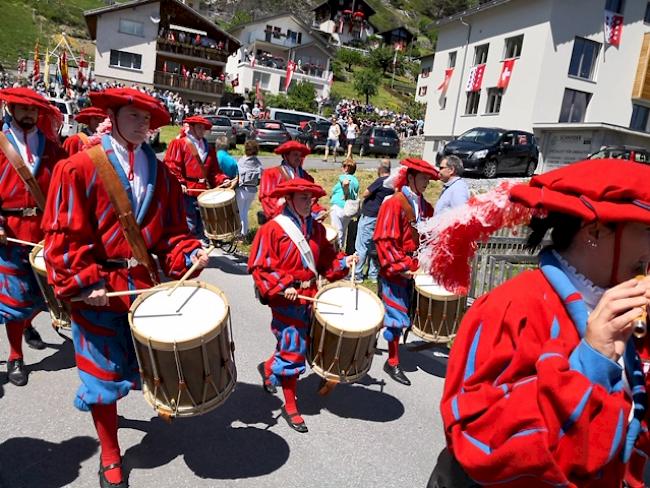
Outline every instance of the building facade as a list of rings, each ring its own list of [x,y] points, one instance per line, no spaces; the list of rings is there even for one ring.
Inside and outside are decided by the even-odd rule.
[[[436,53],[426,94],[428,101],[425,125],[425,158],[433,158],[447,141],[474,127],[496,127],[529,131],[535,134],[542,153],[538,173],[582,158],[604,145],[617,144],[648,146],[648,120],[650,101],[650,76],[646,77],[650,60],[650,9],[644,0],[494,0],[473,9],[440,21]],[[615,32],[605,27],[606,10],[618,16],[621,29]]]
[[[417,102],[426,104],[429,99],[428,95],[430,90],[436,90],[432,78],[432,71],[434,59],[434,53],[426,56],[422,56],[420,59],[420,72],[417,79],[415,99]]]
[[[314,14],[313,26],[329,36],[334,44],[341,46],[359,47],[378,31],[369,19],[377,12],[366,2],[362,0],[327,0],[317,5],[313,10]]]
[[[98,80],[140,85],[178,92],[184,99],[218,103],[223,93],[225,78],[225,69],[228,56],[239,48],[238,41],[187,5],[177,0],[137,0],[84,12],[89,32],[96,45],[94,77]]]
[[[334,52],[327,42],[318,31],[306,25],[290,13],[260,19],[234,29],[230,32],[239,40],[241,46],[228,60],[227,68],[230,78],[237,80],[234,87],[235,92],[243,94],[251,90],[256,90],[258,85],[260,89],[275,94],[285,92],[287,68],[290,61],[296,64],[291,79],[291,84],[308,81],[314,85],[317,95],[320,99],[328,97],[331,77],[331,62]]]

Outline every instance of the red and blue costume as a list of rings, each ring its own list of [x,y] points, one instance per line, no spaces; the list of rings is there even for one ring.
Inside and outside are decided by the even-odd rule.
[[[460,327],[450,355],[441,407],[448,448],[470,478],[480,485],[506,487],[551,486],[574,487],[643,487],[643,471],[650,449],[647,419],[647,373],[642,366],[650,360],[649,339],[629,339],[620,361],[616,362],[597,351],[584,339],[591,307],[570,277],[573,272],[555,251],[545,249],[540,255],[540,269],[523,273],[478,299],[467,313]],[[526,206],[576,216],[587,222],[617,223],[630,221],[650,224],[650,169],[638,164],[615,161],[590,161],[571,165],[533,178],[529,186],[519,185],[510,190],[510,199]],[[615,263],[611,275],[617,275]]]
[[[203,223],[199,211],[197,199],[199,192],[194,190],[205,190],[218,187],[224,183],[227,177],[220,169],[214,147],[210,147],[204,137],[201,141],[189,137],[184,129],[180,135],[171,141],[165,154],[164,162],[183,187],[188,190],[184,196],[184,201],[188,225],[193,235],[200,239],[205,239],[203,231]],[[208,119],[198,116],[185,118],[184,124],[201,124],[209,130],[212,126]],[[201,161],[201,152],[206,153]],[[190,145],[194,146],[196,150],[195,154]]]
[[[88,127],[101,119],[102,121],[107,118],[106,112],[96,107],[88,107],[81,110],[75,117],[75,119],[78,123],[87,125],[80,132],[65,139],[63,143],[63,148],[69,156],[71,156],[82,150],[90,142],[89,138],[94,135],[94,131]]]

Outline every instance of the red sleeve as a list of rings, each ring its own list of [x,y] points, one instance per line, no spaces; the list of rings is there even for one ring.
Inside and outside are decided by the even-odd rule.
[[[375,230],[373,237],[378,255],[378,259],[383,272],[389,277],[396,277],[407,271],[416,271],[418,268],[418,263],[416,259],[407,255],[402,245],[404,232],[411,232],[410,225],[403,215],[403,211],[398,200],[392,197],[381,205],[378,215]]]
[[[277,199],[270,196],[270,194],[276,187],[280,180],[279,170],[276,168],[271,168],[263,171],[262,174],[259,189],[259,199],[264,213],[269,219],[275,216],[278,210]]]
[[[173,139],[169,144],[165,153],[164,162],[166,166],[174,177],[178,180],[180,184],[186,186],[187,184],[184,172],[184,157],[185,159],[184,148],[185,142],[181,139]]]
[[[345,256],[344,252],[337,252],[333,243],[327,242],[325,226],[318,222],[314,222],[314,238],[318,243],[319,254],[318,258],[317,267],[318,272],[331,282],[343,279],[348,273],[348,269],[345,260]]]
[[[68,154],[66,155],[71,156],[82,150],[83,142],[79,136],[75,134],[75,135],[69,137],[64,141],[63,146],[63,150]]]
[[[279,233],[283,232],[279,225],[272,221],[263,225],[256,234],[250,252],[248,264],[248,270],[252,275],[256,286],[263,297],[268,298],[272,298],[280,293],[291,285],[295,280],[292,274],[282,269],[282,261],[277,245],[279,241]]]
[[[575,369],[574,354],[583,344],[558,297],[538,271],[521,275],[479,299],[465,316],[451,352],[440,410],[443,418],[448,443],[453,453],[470,477],[481,485],[517,487],[538,486],[621,486],[624,468],[620,458],[627,428],[630,406],[621,387],[610,388],[592,380]]]

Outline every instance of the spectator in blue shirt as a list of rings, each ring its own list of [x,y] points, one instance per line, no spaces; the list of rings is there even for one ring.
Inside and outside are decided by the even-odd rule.
[[[351,159],[346,159],[342,164],[343,173],[339,176],[337,181],[332,190],[332,195],[330,200],[331,208],[330,216],[332,226],[338,231],[338,243],[340,248],[343,248],[346,240],[346,235],[347,229],[352,217],[345,215],[344,210],[346,200],[357,200],[359,191],[359,182],[357,178],[353,176],[356,171],[356,163]]]
[[[379,268],[374,246],[373,236],[380,206],[385,198],[393,194],[394,190],[391,188],[384,187],[384,181],[389,176],[391,168],[390,160],[386,159],[381,161],[378,170],[378,177],[365,191],[362,195],[363,201],[360,218],[358,224],[355,246],[355,251],[359,258],[354,280],[359,283],[363,281],[365,263],[368,259],[368,278],[373,282],[377,282],[378,272]]]
[[[217,159],[220,168],[223,173],[226,174],[231,184],[230,186],[234,188],[237,182],[236,180],[239,173],[237,162],[237,160],[230,155],[227,150],[229,146],[228,138],[225,136],[219,136],[216,140]]]
[[[465,204],[469,198],[469,190],[467,184],[461,177],[463,170],[463,164],[461,159],[453,155],[443,157],[439,165],[440,175],[440,179],[443,183],[443,189],[435,206],[434,213],[434,217],[446,211],[458,206]]]

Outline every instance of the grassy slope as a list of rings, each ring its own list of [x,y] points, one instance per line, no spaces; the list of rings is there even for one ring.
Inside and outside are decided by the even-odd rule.
[[[391,79],[391,73],[387,72],[385,77],[379,88],[377,96],[370,97],[370,103],[378,107],[387,108],[396,111],[400,111],[402,107],[409,99],[409,97],[405,97],[395,92],[390,89]],[[334,81],[332,89],[333,94],[342,98],[357,99],[365,103],[365,98],[358,95],[353,88],[352,77],[353,73],[346,72],[347,81]],[[353,67],[353,72],[361,68]],[[400,78],[401,77],[396,77],[396,81]],[[405,79],[401,81],[409,81]]]

